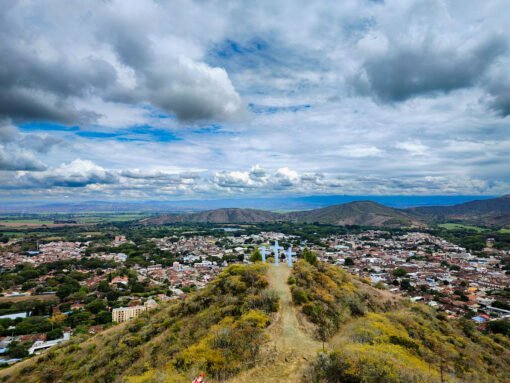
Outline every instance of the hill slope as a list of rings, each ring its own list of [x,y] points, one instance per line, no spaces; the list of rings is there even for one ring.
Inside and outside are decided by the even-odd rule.
[[[390,226],[409,226],[418,224],[418,221],[408,214],[402,211],[395,209],[370,201],[357,201],[339,205],[335,205],[324,208],[307,211],[296,212],[288,214],[287,218],[293,221],[300,222],[317,222],[326,224],[341,225]]]
[[[143,224],[157,224],[180,223],[190,222],[191,223],[216,223],[220,224],[237,223],[256,223],[269,222],[281,220],[283,216],[280,214],[268,211],[253,209],[227,208],[223,208],[196,213],[176,215],[166,215],[145,219],[140,222]]]
[[[41,356],[26,361],[0,372],[0,381],[16,383],[46,382],[57,383],[81,382],[86,383],[143,382],[179,382],[188,383],[203,369],[216,381],[223,380],[253,366],[260,349],[267,339],[264,328],[271,322],[272,312],[277,310],[277,297],[267,290],[266,266],[260,265],[246,266],[231,266],[203,290],[191,295],[185,302],[168,305],[130,322],[117,326],[89,339],[77,336],[67,344],[51,350]]]
[[[219,209],[190,214],[174,215],[165,215],[142,220],[141,224],[154,224],[183,223],[187,222],[194,223],[216,223],[220,224],[253,223],[284,221],[302,222],[341,225],[356,225],[388,227],[420,225],[419,221],[410,214],[406,212],[369,201],[359,201],[343,204],[330,206],[325,208],[282,214],[262,210],[229,208],[230,209]]]
[[[426,383],[443,381],[449,383],[502,383],[510,381],[510,339],[500,335],[485,335],[476,330],[469,320],[453,321],[424,305],[410,303],[386,292],[375,289],[336,267],[320,263],[315,266],[300,260],[291,271],[283,264],[278,267],[270,265],[231,266],[207,287],[187,298],[185,302],[170,304],[149,315],[115,327],[88,339],[76,339],[41,356],[0,371],[0,381],[12,383],[44,382],[145,383],[188,383],[201,371],[206,371],[208,382],[247,383],[313,382],[330,383]],[[322,353],[320,340],[325,341],[326,353]]]
[[[501,197],[490,199],[473,201],[461,204],[450,206],[441,206],[419,207],[406,209],[407,212],[417,217],[427,221],[437,222],[446,221],[453,221],[490,226],[495,225],[497,226],[510,225],[510,195],[506,195]]]

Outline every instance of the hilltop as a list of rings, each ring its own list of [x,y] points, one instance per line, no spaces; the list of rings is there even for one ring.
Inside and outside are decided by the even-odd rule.
[[[142,220],[141,223],[146,224],[155,224],[178,223],[188,222],[193,223],[257,223],[278,221],[282,219],[283,215],[264,210],[233,208],[224,208],[220,209],[210,210],[196,213],[175,215],[165,215],[158,217],[150,218]]]
[[[506,195],[501,197],[489,199],[472,201],[460,204],[449,206],[434,206],[410,208],[405,210],[410,214],[422,220],[429,222],[439,222],[452,221],[470,224],[489,226],[501,226],[510,225],[510,195]]]
[[[220,224],[278,222],[285,221],[343,225],[358,225],[384,227],[406,226],[419,225],[419,221],[406,212],[369,201],[357,201],[344,204],[335,205],[323,208],[283,214],[263,210],[231,208],[210,210],[198,213],[174,215],[165,215],[144,219],[140,223],[158,225],[172,223],[215,223]]]
[[[204,289],[189,296],[185,301],[166,305],[154,312],[91,337],[82,336],[46,353],[0,372],[0,381],[12,383],[38,382],[151,383],[161,382],[188,383],[201,371],[206,371],[208,382],[247,383],[297,382],[406,383],[426,383],[442,381],[452,383],[468,382],[472,383],[507,382],[510,378],[510,339],[502,335],[482,334],[467,320],[454,321],[424,305],[414,304],[377,289],[336,267],[317,262],[313,257],[307,261],[299,261],[291,271],[284,264],[277,267],[270,265],[231,266]]]
[[[450,206],[426,206],[402,209],[392,208],[373,201],[357,201],[333,205],[322,208],[284,213],[278,213],[264,210],[236,208],[223,208],[188,214],[166,214],[141,220],[140,223],[147,225],[158,225],[174,223],[205,223],[228,224],[278,222],[315,223],[337,225],[353,225],[383,227],[422,227],[432,224],[447,222],[457,222],[488,226],[510,226],[510,195],[502,197],[478,200]]]
[[[306,211],[291,213],[287,215],[287,219],[298,222],[303,222],[310,223],[317,222],[325,224],[342,225],[356,225],[384,227],[409,226],[420,224],[419,222],[410,215],[397,209],[392,208],[370,201],[357,201],[349,203],[331,206],[323,208]]]

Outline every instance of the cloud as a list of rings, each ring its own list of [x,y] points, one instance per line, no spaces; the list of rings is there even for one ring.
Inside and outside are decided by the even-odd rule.
[[[290,188],[300,183],[301,179],[297,171],[284,167],[269,172],[257,165],[254,165],[250,171],[224,171],[215,173],[213,179],[214,184],[221,188],[231,188],[254,189],[273,191],[281,189]]]
[[[178,118],[184,121],[207,120],[226,120],[236,115],[242,108],[241,98],[235,90],[225,70],[221,68],[210,67],[204,63],[196,62],[185,57],[179,57],[173,64],[171,69],[163,70],[146,74],[147,90],[149,100],[155,105],[166,111],[175,113]]]
[[[86,4],[69,4],[29,1],[4,5],[0,17],[0,68],[0,118],[8,118],[14,121],[54,121],[66,124],[93,123],[101,119],[102,108],[97,106],[99,100],[104,103],[112,102],[130,105],[148,103],[187,122],[201,120],[226,120],[238,114],[242,108],[241,99],[224,69],[210,66],[202,61],[200,52],[189,48],[195,42],[172,29],[172,23],[163,24],[165,9],[171,7],[154,1],[146,2],[142,9],[136,3],[116,2],[105,3],[97,1]]]
[[[0,121],[0,170],[5,171],[38,171],[46,169],[46,165],[37,158],[33,151],[40,152],[48,152],[55,145],[61,141],[57,139],[30,134],[26,135],[20,134],[17,128],[11,124],[5,121]]]
[[[405,142],[397,142],[395,145],[396,148],[409,152],[412,155],[418,156],[426,154],[428,149],[427,146],[423,145],[421,142],[417,141],[407,141]]]
[[[0,144],[0,170],[3,171],[36,171],[43,170],[47,167],[40,161],[30,152],[23,150],[17,149],[12,149],[10,150]]]
[[[507,59],[502,61],[500,66],[495,67],[488,73],[485,84],[488,94],[486,101],[492,109],[502,117],[506,117],[510,115],[510,75],[507,69],[510,64],[510,58],[505,58]]]
[[[77,159],[69,163],[65,163],[58,167],[41,172],[33,173],[27,173],[23,174],[19,177],[21,182],[30,187],[48,188],[55,187],[78,188],[93,184],[112,184],[118,181],[117,174],[102,167],[89,160]]]
[[[3,169],[0,173],[0,187],[14,199],[19,195],[60,197],[66,193],[76,198],[213,198],[217,196],[255,196],[299,194],[510,193],[508,116],[510,111],[509,33],[505,1],[346,1],[335,7],[319,2],[252,2],[241,5],[216,1],[143,1],[122,0],[79,2],[28,1],[2,3],[0,15],[0,49],[8,54],[0,56],[0,135]],[[77,160],[90,162],[95,166],[75,165]]]
[[[506,53],[508,48],[507,40],[501,35],[489,36],[480,41],[475,40],[461,41],[457,40],[449,41],[441,41],[439,36],[426,34],[419,39],[408,41],[401,39],[390,41],[385,49],[367,57],[363,62],[360,70],[351,81],[358,92],[369,94],[384,102],[400,102],[416,96],[438,93],[447,93],[455,90],[474,86],[480,83],[487,71],[497,58]]]

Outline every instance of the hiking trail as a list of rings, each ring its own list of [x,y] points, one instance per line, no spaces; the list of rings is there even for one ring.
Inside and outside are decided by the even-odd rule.
[[[277,266],[268,264],[268,274],[269,288],[276,292],[279,298],[279,310],[275,319],[268,329],[268,335],[270,339],[267,346],[261,352],[259,358],[261,364],[249,370],[243,372],[226,382],[230,383],[264,383],[299,382],[304,369],[314,358],[318,351],[322,349],[322,344],[312,338],[307,329],[306,323],[301,323],[292,302],[291,292],[287,280],[291,273],[291,269],[284,263]]]

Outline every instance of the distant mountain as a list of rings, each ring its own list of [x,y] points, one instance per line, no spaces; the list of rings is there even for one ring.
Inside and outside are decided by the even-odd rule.
[[[296,222],[317,222],[325,224],[342,225],[355,225],[389,227],[407,226],[420,225],[421,223],[408,213],[370,201],[357,201],[349,203],[331,206],[323,208],[306,211],[297,212],[288,214],[287,218]]]
[[[441,206],[458,204],[479,199],[495,198],[491,196],[414,196],[410,195],[376,196],[333,195],[296,196],[258,198],[217,199],[205,200],[160,200],[124,201],[120,200],[100,201],[57,201],[53,202],[35,201],[4,201],[0,206],[0,213],[9,214],[53,213],[58,212],[68,213],[105,212],[151,212],[180,214],[208,210],[226,208],[243,208],[269,210],[292,211],[321,208],[333,205],[370,200],[389,207],[398,208],[404,208],[422,206]]]
[[[506,226],[510,225],[510,195],[506,195],[501,197],[489,199],[473,201],[451,206],[438,206],[420,207],[405,209],[405,211],[419,219],[429,222],[433,222],[456,221],[466,223],[488,226]]]
[[[357,201],[344,204],[330,206],[325,208],[282,214],[262,210],[229,208],[212,210],[198,213],[175,215],[166,215],[144,219],[140,223],[147,224],[161,224],[191,222],[198,223],[257,223],[283,221],[304,222],[340,225],[358,225],[384,227],[392,227],[420,225],[419,221],[415,219],[408,213],[369,201]]]
[[[264,210],[231,208],[223,208],[196,213],[175,215],[165,215],[157,217],[149,218],[142,220],[141,223],[146,224],[156,224],[179,223],[189,222],[194,223],[215,223],[219,224],[240,223],[259,223],[277,221],[284,219],[284,215]]]

